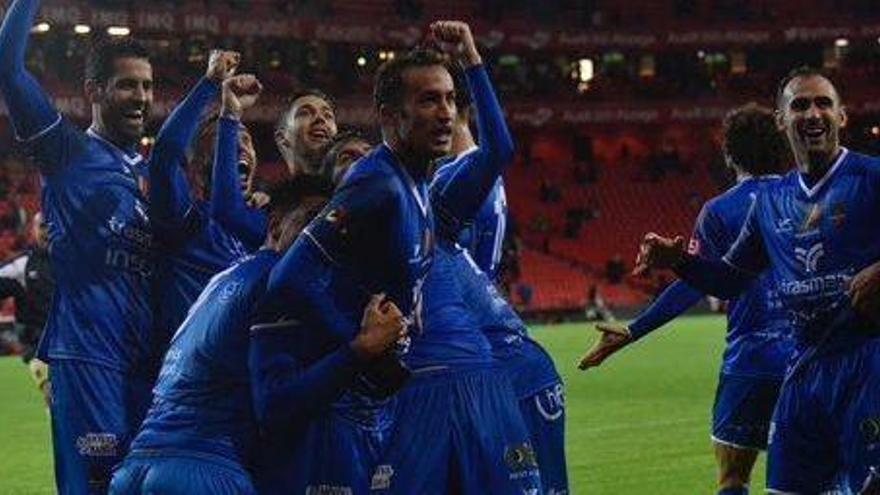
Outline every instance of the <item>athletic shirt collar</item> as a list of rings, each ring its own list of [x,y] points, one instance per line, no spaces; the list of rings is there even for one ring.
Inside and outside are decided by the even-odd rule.
[[[123,161],[126,165],[128,170],[136,177],[139,175],[134,167],[135,167],[143,162],[143,156],[132,149],[128,150],[124,149],[113,143],[101,135],[92,126],[87,129],[86,134],[90,137],[98,141],[107,148],[115,155]]]
[[[800,171],[797,172],[798,182],[802,190],[809,199],[816,195],[831,178],[840,167],[849,153],[848,149],[841,146],[841,150],[834,162],[821,179],[816,182],[812,187],[807,187],[802,174]]]

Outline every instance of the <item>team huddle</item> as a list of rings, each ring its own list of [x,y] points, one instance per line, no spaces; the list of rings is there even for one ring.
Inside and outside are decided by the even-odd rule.
[[[15,0],[0,29],[0,88],[16,135],[41,170],[51,266],[57,284],[38,357],[49,363],[56,483],[59,493],[170,494],[196,493],[415,494],[477,493],[562,495],[569,492],[564,449],[564,391],[556,366],[494,284],[508,209],[501,173],[515,160],[513,139],[467,23],[441,20],[430,25],[426,46],[386,62],[375,77],[374,100],[382,142],[375,145],[359,134],[337,132],[335,101],[318,89],[298,93],[278,120],[274,138],[289,174],[267,191],[254,190],[259,158],[242,118],[258,102],[263,86],[254,75],[237,73],[242,58],[236,51],[212,50],[205,73],[163,123],[148,159],[137,153],[153,99],[153,70],[147,50],[132,40],[100,43],[89,56],[84,80],[93,122],[84,133],[59,113],[24,65],[28,36],[40,6],[38,0]],[[870,222],[880,208],[880,163],[838,144],[846,116],[835,86],[819,72],[801,68],[782,80],[775,112],[753,104],[736,109],[725,120],[725,156],[739,183],[704,206],[690,243],[649,233],[641,246],[636,272],[669,267],[681,277],[630,325],[600,324],[601,338],[580,364],[589,368],[680,314],[707,293],[729,301],[729,331],[712,420],[721,494],[745,494],[758,450],[768,450],[768,489],[775,493],[880,493],[873,471],[880,463],[880,325],[880,235]],[[798,169],[786,173],[789,146]]]

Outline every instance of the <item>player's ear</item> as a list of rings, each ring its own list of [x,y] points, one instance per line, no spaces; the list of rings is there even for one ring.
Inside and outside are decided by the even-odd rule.
[[[785,127],[784,116],[782,111],[777,108],[774,112],[774,117],[777,129],[781,132],[785,132]]]
[[[841,105],[839,109],[839,116],[840,128],[845,128],[848,122],[848,115],[846,111],[846,107],[845,107]]]
[[[103,95],[103,89],[97,80],[93,79],[86,79],[84,82],[84,93],[90,104],[98,103]]]
[[[283,129],[276,129],[274,132],[274,138],[276,143],[279,147],[288,148],[290,145],[289,141]]]

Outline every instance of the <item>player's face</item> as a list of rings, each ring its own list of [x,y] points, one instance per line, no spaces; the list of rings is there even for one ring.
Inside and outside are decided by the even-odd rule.
[[[282,129],[283,139],[278,142],[281,146],[291,147],[296,154],[310,159],[319,157],[324,148],[337,133],[336,117],[332,107],[326,100],[314,95],[307,95],[296,99],[293,103],[286,127]]]
[[[43,218],[42,213],[37,212],[32,220],[32,235],[37,246],[44,247],[48,244],[48,227]]]
[[[829,80],[820,76],[808,76],[794,78],[785,88],[779,112],[779,124],[786,134],[794,152],[800,156],[831,156],[839,147],[839,131],[846,123],[846,115],[839,99],[837,91]]]
[[[453,122],[456,116],[455,93],[453,81],[448,71],[440,65],[432,66],[411,68],[403,74],[404,89],[401,110],[397,116],[396,126],[402,146],[418,156],[426,156],[432,158],[437,158],[450,154],[452,143]]]
[[[277,239],[278,239],[276,247],[278,251],[283,252],[287,250],[293,243],[301,232],[308,224],[321,210],[327,203],[329,198],[321,196],[307,196],[300,202],[299,206],[285,215],[278,226],[279,232]]]
[[[113,135],[127,143],[136,143],[144,133],[145,124],[149,114],[153,100],[153,76],[151,64],[148,60],[141,58],[120,58],[114,61],[115,72],[102,89],[99,102],[102,120],[106,129]]]
[[[333,165],[333,183],[338,184],[342,179],[353,163],[368,153],[372,147],[368,142],[358,139],[352,139],[342,144],[336,155],[336,159]]]
[[[257,158],[255,149],[251,135],[246,127],[241,126],[239,133],[239,149],[238,172],[241,182],[241,186],[243,191],[246,195],[251,193],[253,189],[253,183],[256,171],[257,163]]]

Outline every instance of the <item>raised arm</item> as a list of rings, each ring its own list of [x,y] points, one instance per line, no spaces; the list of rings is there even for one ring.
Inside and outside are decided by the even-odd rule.
[[[365,310],[360,333],[350,342],[343,344],[314,363],[307,365],[297,358],[297,343],[309,338],[305,326],[297,320],[255,325],[252,329],[249,361],[252,391],[257,418],[264,430],[271,432],[285,429],[293,425],[304,425],[316,414],[336,400],[353,382],[368,362],[388,352],[398,339],[405,337],[406,328],[401,314],[394,304],[383,302],[383,295],[373,296]]]
[[[15,131],[16,138],[22,141],[32,141],[44,134],[60,122],[61,117],[37,81],[27,70],[25,64],[25,55],[29,34],[39,7],[39,0],[15,0],[9,8],[0,30],[0,91],[8,108],[11,121]]]
[[[262,88],[258,80],[253,75],[239,75],[226,80],[223,85],[221,115],[218,125],[217,140],[212,173],[210,204],[210,216],[250,249],[257,249],[265,241],[268,225],[267,215],[261,210],[252,208],[246,204],[238,171],[238,166],[240,155],[240,144],[239,135],[241,127],[240,120],[244,110],[254,104]]]
[[[457,235],[463,224],[474,217],[505,168],[513,161],[514,155],[513,141],[485,67],[477,50],[469,27],[465,23],[453,21],[440,21],[431,25],[432,33],[442,47],[454,47],[447,49],[465,65],[465,75],[476,113],[479,147],[474,151],[447,165],[447,170],[439,172],[432,191],[432,198],[443,229],[453,230],[443,235]]]
[[[157,225],[173,231],[182,225],[192,205],[191,191],[184,172],[186,152],[194,137],[210,103],[215,100],[219,92],[219,84],[233,72],[239,63],[240,55],[235,52],[213,50],[210,55],[208,67],[205,75],[166,120],[159,133],[149,162],[151,218]]]

